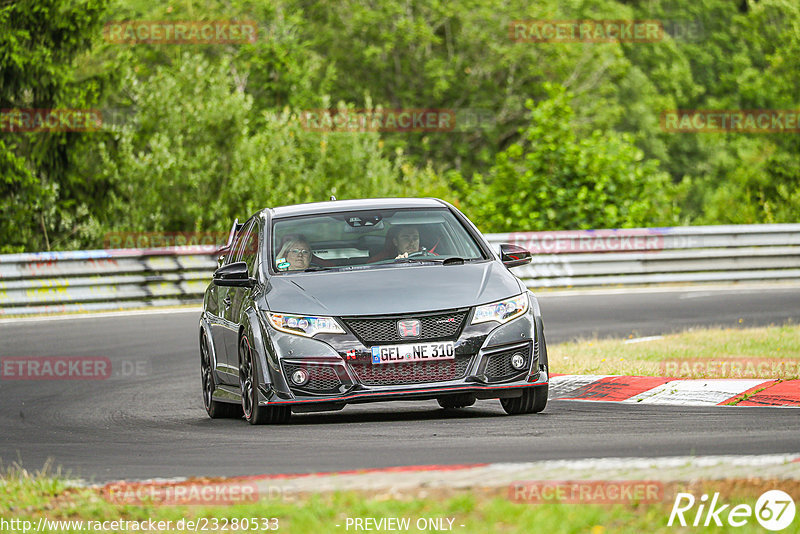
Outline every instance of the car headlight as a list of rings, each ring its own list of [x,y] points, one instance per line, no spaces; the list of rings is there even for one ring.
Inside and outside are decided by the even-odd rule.
[[[272,326],[278,330],[289,333],[309,337],[322,333],[339,334],[346,333],[332,317],[294,315],[290,314],[274,313],[268,312],[267,315]]]
[[[490,321],[496,321],[502,324],[512,320],[522,315],[527,312],[529,303],[527,294],[524,293],[515,297],[508,299],[476,307],[471,325]]]

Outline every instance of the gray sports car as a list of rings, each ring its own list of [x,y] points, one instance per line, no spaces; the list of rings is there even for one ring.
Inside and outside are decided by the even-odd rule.
[[[199,334],[204,405],[210,417],[243,417],[252,424],[288,422],[291,413],[338,410],[350,403],[396,400],[436,400],[443,409],[457,409],[473,405],[477,399],[499,399],[508,414],[536,413],[546,408],[548,389],[548,363],[542,318],[536,298],[508,268],[531,262],[528,250],[504,244],[497,255],[473,224],[456,207],[437,199],[365,199],[323,202],[263,209],[241,224],[236,221],[204,299]]]

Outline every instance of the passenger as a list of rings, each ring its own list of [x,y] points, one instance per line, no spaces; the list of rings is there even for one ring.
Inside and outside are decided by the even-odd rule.
[[[277,266],[278,270],[289,270],[293,271],[306,269],[311,265],[312,252],[307,239],[303,235],[297,236],[289,236],[284,243],[277,256]]]

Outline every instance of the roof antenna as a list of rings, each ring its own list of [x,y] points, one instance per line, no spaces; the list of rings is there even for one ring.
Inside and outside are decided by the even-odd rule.
[[[331,195],[330,197],[330,201],[336,201],[336,199],[334,195]]]

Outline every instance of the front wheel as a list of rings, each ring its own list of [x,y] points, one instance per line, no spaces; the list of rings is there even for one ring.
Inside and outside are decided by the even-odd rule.
[[[214,400],[213,395],[216,388],[216,384],[213,367],[211,361],[210,351],[206,334],[204,331],[201,335],[200,347],[201,353],[201,371],[204,406],[208,415],[213,419],[226,418],[241,418],[242,414],[242,409],[240,405],[232,403],[227,403]]]
[[[544,410],[547,404],[549,389],[549,384],[524,389],[520,397],[501,399],[502,408],[510,415],[514,415],[530,413],[538,413]]]
[[[239,345],[240,368],[239,372],[242,401],[242,408],[245,418],[249,423],[254,425],[287,423],[291,416],[291,408],[287,406],[259,406],[257,389],[258,381],[257,365],[248,335],[242,334]]]

